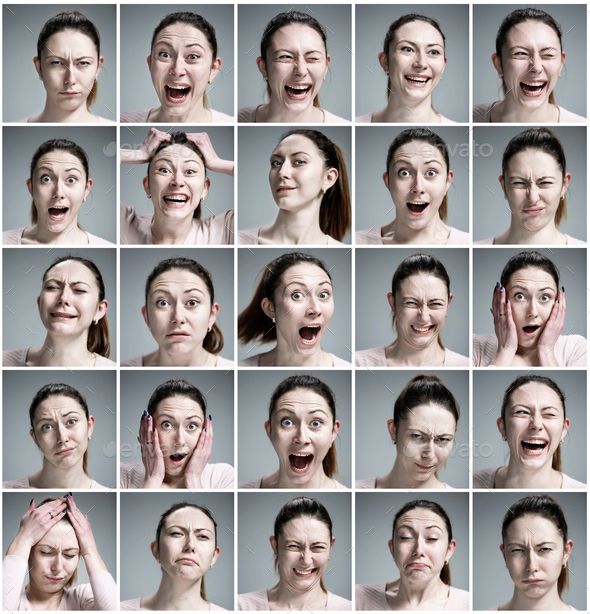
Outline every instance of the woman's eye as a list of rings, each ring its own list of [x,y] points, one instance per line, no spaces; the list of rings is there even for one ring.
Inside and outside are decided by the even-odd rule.
[[[319,293],[318,297],[321,299],[325,300],[330,298],[330,292],[327,291],[323,291]]]
[[[514,415],[529,415],[529,412],[526,410],[522,409],[520,410],[516,410],[514,413]]]
[[[190,61],[197,61],[201,56],[197,55],[199,54],[188,54],[187,59]]]
[[[442,53],[441,51],[437,49],[434,49],[430,51],[430,54],[434,56],[438,56],[442,55]]]
[[[64,556],[66,559],[70,559],[70,560],[76,557],[74,556],[76,555],[68,554],[64,554]]]
[[[66,182],[71,185],[77,183],[77,178],[72,176],[66,179]]]
[[[161,429],[165,430],[169,430],[172,429],[172,423],[169,421],[163,421],[160,425]]]
[[[518,301],[524,300],[524,294],[520,292],[516,292],[518,293],[515,293],[513,298]]]
[[[438,176],[438,171],[435,169],[428,169],[425,174],[427,176],[425,177],[432,178]]]
[[[553,299],[552,295],[547,294],[543,294],[540,298],[541,302],[547,303]]]
[[[77,424],[78,422],[78,420],[76,419],[69,419],[66,424],[69,426],[73,426]]]
[[[42,424],[40,428],[41,432],[47,432],[51,430],[52,430],[53,426],[50,424]]]
[[[192,422],[187,425],[187,430],[192,431],[198,430],[200,426],[199,424],[195,422]]]
[[[523,51],[515,51],[513,54],[514,57],[525,57],[529,54],[527,52]]]
[[[54,66],[58,66],[62,64],[63,63],[59,60],[51,60],[50,63],[50,65]]]
[[[452,438],[446,437],[441,437],[436,440],[439,445],[447,445],[453,442]]]
[[[199,534],[197,538],[200,541],[210,541],[211,537],[205,534]]]
[[[284,418],[280,420],[280,425],[284,427],[289,427],[293,425],[293,421],[289,418]]]
[[[158,173],[166,174],[171,173],[171,170],[167,167],[160,167],[156,169]]]
[[[418,433],[411,433],[410,436],[411,439],[416,440],[420,440],[423,438],[422,434]]]
[[[40,178],[40,182],[43,183],[50,183],[51,181],[51,177],[48,175],[42,175]]]
[[[155,301],[155,305],[160,308],[164,308],[164,307],[168,306],[168,301],[165,299],[158,299]]]
[[[307,162],[306,160],[300,159],[295,159],[294,162],[294,166],[296,166],[296,167],[305,165]]]
[[[405,53],[410,53],[414,51],[414,50],[411,46],[405,45],[400,47],[400,50]]]
[[[169,58],[170,56],[168,52],[162,50],[158,52],[158,57],[163,58]]]
[[[511,183],[514,188],[525,188],[526,186],[524,182],[520,181],[515,181]]]
[[[292,56],[288,54],[280,54],[277,59],[283,61],[288,61],[292,59]]]
[[[282,162],[278,160],[271,160],[270,164],[271,166],[271,168],[279,168],[282,164]]]
[[[304,298],[304,294],[302,292],[298,291],[295,291],[291,293],[291,297],[292,299],[297,301],[302,299]]]
[[[195,169],[188,169],[185,171],[185,175],[192,176],[198,173],[197,172]]]
[[[397,175],[401,178],[406,178],[410,176],[410,172],[406,169],[399,169]]]
[[[321,428],[323,425],[323,421],[316,419],[317,420],[313,420],[310,424],[312,427],[313,428]]]
[[[78,65],[84,68],[90,66],[91,62],[86,60],[82,60],[78,62]]]
[[[187,306],[192,307],[196,307],[201,303],[196,299],[191,299],[186,302],[186,304]]]
[[[405,301],[404,304],[404,306],[408,307],[413,308],[417,306],[417,303],[414,301]]]

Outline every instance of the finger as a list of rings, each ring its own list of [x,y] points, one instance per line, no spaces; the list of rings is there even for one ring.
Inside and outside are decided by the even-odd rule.
[[[146,422],[147,422],[145,414],[145,409],[140,419],[139,431],[139,435],[138,439],[139,443],[143,445],[144,442],[145,444],[146,437],[145,439],[145,434]]]
[[[213,424],[211,418],[212,417],[209,417],[207,423],[207,431],[206,448],[210,453],[211,447],[212,449],[213,435]]]
[[[159,439],[158,431],[157,429],[153,429],[151,433],[152,441],[153,445],[153,449],[157,455],[163,456],[160,446]]]

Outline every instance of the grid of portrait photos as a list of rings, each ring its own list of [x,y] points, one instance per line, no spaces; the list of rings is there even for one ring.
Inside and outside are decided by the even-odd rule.
[[[2,4],[1,178],[2,203],[2,492],[3,610],[336,610],[588,610],[588,257],[588,4],[436,3],[148,3]]]

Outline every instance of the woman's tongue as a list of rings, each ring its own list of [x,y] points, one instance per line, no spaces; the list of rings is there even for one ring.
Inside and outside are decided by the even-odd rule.
[[[297,473],[303,473],[307,471],[313,461],[313,454],[306,455],[290,454],[289,459],[291,469]]]
[[[300,338],[305,345],[313,345],[317,338],[318,334],[320,330],[320,327],[315,327],[305,326],[299,329],[299,334]]]

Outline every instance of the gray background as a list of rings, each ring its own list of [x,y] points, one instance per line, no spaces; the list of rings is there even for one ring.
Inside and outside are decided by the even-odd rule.
[[[244,593],[272,587],[278,582],[278,575],[274,570],[274,555],[268,537],[273,535],[275,518],[282,506],[297,496],[306,496],[317,500],[325,506],[332,520],[333,534],[336,538],[324,580],[327,590],[347,599],[351,600],[351,566],[352,552],[351,529],[351,499],[349,493],[317,492],[300,491],[300,492],[278,492],[250,493],[242,492],[238,494],[239,515],[238,524],[238,593]]]
[[[563,248],[541,249],[537,250],[552,261],[558,268],[560,275],[560,285],[565,286],[567,309],[566,318],[562,335],[575,334],[586,336],[586,291],[585,284],[579,282],[586,279],[586,250],[582,248],[570,248]],[[493,318],[490,312],[494,287],[496,283],[500,278],[501,273],[509,258],[523,250],[518,248],[506,248],[495,247],[473,249],[473,275],[474,279],[473,296],[473,331],[477,334],[494,334]]]
[[[388,150],[395,137],[408,127],[356,127],[356,167],[355,171],[356,189],[355,230],[362,230],[376,226],[380,227],[390,222],[395,218],[396,210],[390,194],[383,182],[382,176],[385,171]],[[465,232],[469,232],[469,140],[468,129],[461,127],[432,127],[433,131],[441,137],[448,145],[450,157],[450,168],[454,173],[453,182],[448,192],[448,213],[446,223]]]
[[[324,331],[321,348],[347,361],[351,361],[351,270],[350,249],[336,249],[332,248],[318,249],[293,249],[260,248],[256,249],[242,248],[238,250],[238,313],[245,309],[251,300],[263,269],[269,263],[280,255],[296,251],[303,251],[323,261],[330,273],[333,283],[334,313],[328,330]],[[239,361],[269,350],[276,346],[276,342],[261,344],[257,341],[239,345]]]
[[[513,585],[499,547],[502,542],[501,525],[508,508],[527,494],[519,492],[506,493],[496,491],[492,493],[473,493],[473,538],[478,547],[473,550],[473,575],[474,591],[473,604],[474,610],[494,609],[512,597]],[[563,509],[569,532],[568,538],[574,540],[574,547],[568,563],[570,570],[570,586],[563,596],[564,601],[579,610],[586,610],[586,577],[587,572],[586,551],[586,493],[559,493],[550,493]]]
[[[116,119],[116,69],[117,65],[116,42],[116,4],[75,6],[62,4],[40,5],[25,5],[11,4],[3,7],[3,121],[22,121],[43,111],[46,95],[43,85],[34,67],[33,60],[37,52],[37,40],[44,24],[48,19],[65,10],[79,9],[97,28],[100,36],[100,51],[104,59],[103,68],[98,77],[98,96],[90,109],[91,113],[112,120]],[[18,76],[18,82],[14,82],[15,76]]]
[[[238,484],[265,476],[275,471],[278,466],[277,455],[264,428],[264,423],[268,418],[268,408],[272,394],[277,386],[287,377],[300,374],[300,371],[267,371],[253,370],[239,372],[239,406],[238,419],[239,473]],[[312,374],[327,384],[333,390],[336,400],[336,419],[341,421],[341,428],[335,441],[339,472],[333,477],[348,487],[351,487],[351,380],[349,371],[325,371]]]
[[[432,96],[434,109],[444,116],[459,122],[468,122],[469,88],[469,5],[452,5],[446,4],[442,6],[428,4],[400,5],[383,4],[385,5],[356,5],[355,21],[356,25],[356,116],[372,112],[384,107],[387,101],[386,94],[387,78],[378,61],[378,55],[383,49],[383,42],[390,24],[403,15],[414,13],[430,17],[438,22],[445,36],[445,51],[448,62],[442,77]]]
[[[395,326],[392,327],[391,312],[386,293],[391,291],[391,281],[397,267],[405,257],[417,253],[424,252],[439,259],[445,267],[450,278],[450,289],[454,296],[441,335],[442,343],[448,348],[465,356],[469,356],[469,255],[468,250],[459,248],[443,248],[423,250],[416,247],[412,249],[402,248],[356,249],[356,351],[389,344],[396,337]]]
[[[143,179],[147,174],[147,164],[121,164],[121,179],[120,196],[122,205],[133,206],[138,213],[153,215],[154,211],[152,200],[147,197],[143,185]],[[228,175],[207,171],[210,182],[209,192],[204,202],[204,208],[201,216],[204,220],[211,215],[222,213],[233,207],[234,197],[234,178]],[[207,126],[206,131],[209,135],[216,152],[222,159],[233,160],[234,156],[233,135],[233,127],[211,127]],[[130,126],[123,124],[120,129],[121,149],[137,149],[141,144],[149,131],[147,127]],[[158,126],[159,130],[170,132],[176,131],[191,132],[203,132],[203,127],[181,125],[177,126]]]
[[[120,586],[120,596],[122,600],[151,595],[158,589],[162,573],[161,569],[150,550],[150,543],[155,540],[156,529],[161,515],[175,503],[185,501],[206,507],[210,510],[218,526],[217,538],[221,553],[213,569],[208,572],[205,578],[207,600],[229,610],[233,609],[234,561],[234,510],[233,495],[229,493],[201,493],[197,495],[189,493],[138,493],[122,492],[120,504],[120,527],[121,531],[120,554],[121,567]]]
[[[43,125],[32,127],[3,127],[3,177],[19,180],[3,182],[3,229],[7,230],[30,225],[30,209],[32,198],[25,183],[30,175],[31,160],[38,147],[47,140],[57,138],[66,138],[78,144],[87,154],[90,172],[89,176],[93,181],[93,187],[86,202],[82,205],[78,217],[80,225],[86,230],[116,244],[116,128],[103,126],[95,127],[71,127],[67,126],[47,127]]]
[[[116,580],[117,576],[117,560],[116,555],[117,533],[117,505],[115,493],[96,493],[86,492],[74,494],[74,499],[77,506],[87,516],[92,528],[93,535],[98,546],[100,555],[112,577]],[[28,492],[3,492],[3,509],[2,520],[4,545],[6,549],[18,532],[20,521],[30,504],[32,493]],[[47,498],[56,498],[63,497],[66,493],[62,491],[52,491],[44,490],[34,493],[34,498],[37,507]],[[88,583],[89,579],[83,560],[80,560],[77,568],[78,572],[76,585]]]
[[[121,463],[142,462],[140,447],[137,441],[140,420],[143,410],[147,408],[149,398],[157,386],[172,378],[182,378],[196,386],[204,396],[207,403],[206,414],[212,416],[214,428],[214,439],[210,463],[224,462],[234,465],[233,438],[233,409],[234,405],[233,382],[233,371],[224,372],[218,371],[167,371],[140,370],[126,371],[120,373],[120,405],[122,409],[120,418],[121,440],[120,458]]]
[[[260,53],[260,42],[267,23],[275,16],[283,11],[298,10],[310,14],[317,19],[326,30],[327,38],[327,51],[331,58],[329,70],[319,93],[319,97],[322,108],[345,119],[351,119],[351,70],[352,66],[351,51],[351,6],[345,4],[327,5],[323,4],[305,5],[271,4],[273,5],[238,5],[239,38],[238,43],[238,107],[254,106],[267,102],[266,84],[256,64],[256,59]]]
[[[502,157],[509,140],[521,132],[524,127],[474,127],[474,154],[473,163],[474,211],[473,232],[475,241],[498,235],[506,230],[510,225],[510,209],[498,179],[502,172]],[[572,180],[567,191],[567,218],[561,222],[559,229],[578,239],[586,240],[586,209],[587,195],[586,158],[586,130],[573,127],[559,126],[551,128],[563,145],[567,163],[566,172],[572,172]]]
[[[362,371],[358,370],[356,374],[356,479],[374,478],[386,474],[393,466],[397,453],[387,429],[387,420],[393,417],[394,404],[402,389],[414,376],[424,373],[438,376],[453,394],[459,406],[460,418],[458,422],[454,445],[445,468],[438,472],[439,478],[454,488],[469,488],[469,371],[454,370],[450,371]]]
[[[558,83],[554,91],[557,104],[573,112],[586,116],[586,64],[587,60],[586,31],[586,16],[587,10],[585,5],[565,4],[543,4],[538,7],[551,15],[562,28],[562,49],[566,54],[565,65]],[[503,19],[516,8],[528,8],[532,4],[517,4],[503,5],[483,4],[473,6],[473,40],[478,42],[473,49],[473,105],[503,99],[502,84],[492,63],[491,56],[495,51],[495,41],[497,32]]]
[[[69,370],[52,371],[8,370],[4,372],[3,385],[3,459],[3,480],[13,480],[34,473],[42,467],[43,457],[30,435],[30,423],[28,410],[33,398],[39,389],[48,383],[63,383],[68,384],[80,392],[87,402],[90,414],[95,416],[95,426],[92,438],[88,448],[90,477],[105,486],[116,487],[116,412],[117,405],[116,386],[116,375],[114,371],[76,372]]]
[[[464,590],[469,590],[469,493],[452,493],[412,491],[405,493],[375,492],[356,493],[356,571],[355,584],[365,584],[391,581],[399,577],[399,572],[387,544],[392,535],[393,518],[399,509],[408,502],[421,498],[438,503],[443,507],[450,519],[454,538],[457,542],[457,546],[450,562],[452,586]]]
[[[239,229],[244,230],[272,224],[278,214],[279,210],[273,198],[268,178],[270,165],[270,157],[274,149],[278,144],[281,136],[287,132],[286,127],[262,126],[253,127],[243,126],[238,127],[239,137],[238,145],[239,167],[238,197],[239,217]],[[350,182],[352,177],[351,156],[351,131],[349,127],[341,126],[337,127],[321,127],[321,131],[342,149],[345,157]],[[350,242],[350,232],[347,232],[343,241]],[[353,199],[352,186],[349,185],[351,200]],[[260,152],[260,155],[252,155],[252,152]],[[308,128],[317,129],[316,125]]]
[[[184,4],[150,5],[141,3],[136,5],[122,4],[120,8],[121,48],[121,90],[120,109],[122,113],[156,107],[160,104],[154,89],[147,63],[153,31],[162,19],[168,14],[179,11],[189,11],[198,13],[214,26],[218,45],[218,55],[222,61],[221,70],[207,90],[210,107],[230,115],[234,115],[234,43],[233,4],[188,5]]]
[[[523,371],[478,370],[473,373],[474,400],[473,471],[477,470],[498,467],[507,463],[509,458],[509,449],[507,443],[503,442],[495,421],[500,417],[502,401],[505,391],[516,378],[531,373]],[[566,398],[566,417],[571,420],[571,424],[561,448],[564,473],[580,481],[586,482],[586,427],[587,423],[586,410],[586,371],[545,371],[543,375],[552,379],[562,390]]]
[[[3,250],[3,287],[4,295],[3,346],[6,350],[42,345],[47,332],[41,321],[36,300],[41,291],[43,273],[57,258],[70,255],[80,256],[90,260],[98,267],[105,285],[105,297],[109,304],[107,316],[108,320],[111,349],[110,359],[116,362],[118,353],[117,348],[117,315],[118,309],[116,291],[117,286],[116,275],[116,249],[108,248],[63,249],[47,248],[24,250],[16,248]]]
[[[145,302],[145,286],[148,275],[160,261],[175,257],[185,257],[195,260],[209,271],[212,277],[215,295],[214,300],[220,304],[221,308],[216,322],[224,334],[224,345],[221,355],[226,358],[233,359],[234,344],[233,289],[233,249],[215,248],[187,249],[174,249],[167,246],[166,249],[158,248],[128,248],[120,250],[121,304],[121,330],[122,362],[151,352],[157,349],[157,345],[148,328],[140,311]]]

